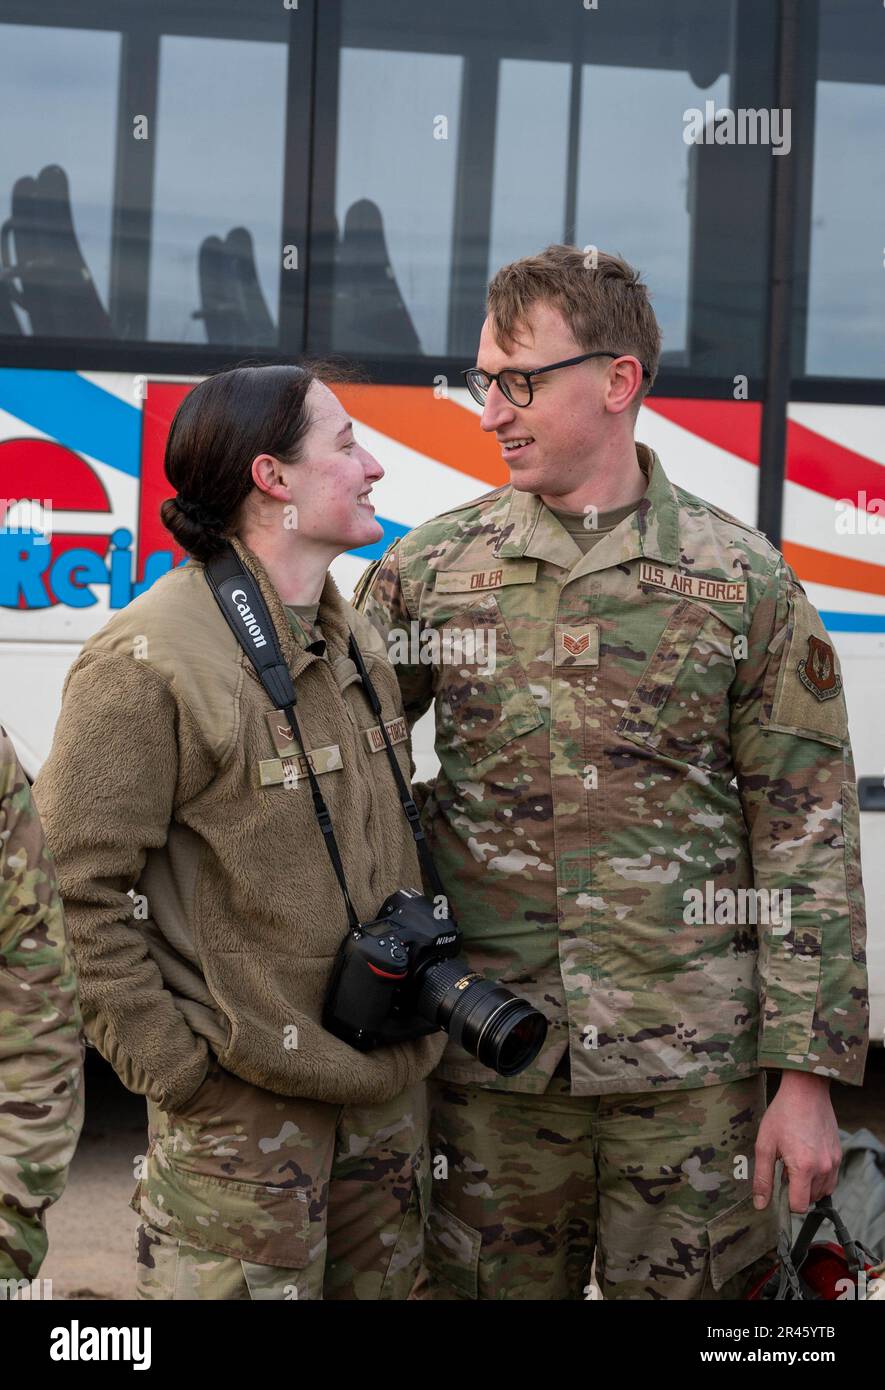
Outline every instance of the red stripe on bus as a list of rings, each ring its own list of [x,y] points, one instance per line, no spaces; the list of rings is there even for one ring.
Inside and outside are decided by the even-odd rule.
[[[666,399],[650,398],[644,407],[680,426],[692,434],[758,467],[760,450],[761,404],[757,402],[690,399]]]
[[[156,551],[173,551],[173,565],[178,565],[185,553],[175,542],[160,520],[159,508],[163,500],[173,495],[174,490],[166,478],[163,465],[166,441],[173,416],[180,402],[193,387],[193,383],[148,381],[146,398],[143,406],[141,468],[138,510],[138,542],[136,578],[139,582],[143,578],[146,557]]]
[[[793,421],[788,421],[786,479],[820,494],[835,499],[848,499],[857,507],[860,492],[866,492],[868,505],[874,498],[885,499],[885,466]]]

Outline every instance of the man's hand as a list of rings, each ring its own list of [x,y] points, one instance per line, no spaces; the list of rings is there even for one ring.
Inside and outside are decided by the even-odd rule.
[[[764,1115],[757,1135],[753,1184],[754,1206],[761,1209],[767,1205],[772,1193],[775,1162],[781,1156],[789,1179],[790,1211],[802,1213],[808,1210],[810,1204],[833,1192],[837,1182],[841,1157],[838,1128],[829,1093],[830,1079],[794,1070],[786,1070],[781,1073],[779,1089]]]

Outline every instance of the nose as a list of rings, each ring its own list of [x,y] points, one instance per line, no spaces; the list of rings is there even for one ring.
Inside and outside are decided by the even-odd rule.
[[[496,381],[490,383],[480,421],[482,430],[493,432],[515,419],[515,408],[500,389]]]
[[[384,475],[384,469],[375,457],[368,450],[362,449],[363,458],[364,472],[367,481],[376,481],[381,479]]]

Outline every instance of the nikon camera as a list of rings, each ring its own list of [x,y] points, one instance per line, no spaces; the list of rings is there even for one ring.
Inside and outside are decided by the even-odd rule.
[[[437,920],[430,899],[414,890],[400,889],[387,898],[374,921],[347,935],[338,953],[324,1007],[323,1027],[358,1050],[367,1052],[381,1045],[412,1040],[442,1029],[472,1056],[502,1076],[512,1076],[526,1069],[538,1054],[547,1033],[546,1017],[502,986],[482,979],[460,955],[462,935],[451,919]]]

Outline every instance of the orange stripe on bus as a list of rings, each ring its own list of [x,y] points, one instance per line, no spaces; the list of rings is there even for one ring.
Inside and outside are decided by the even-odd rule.
[[[784,541],[782,545],[783,554],[803,583],[807,581],[859,592],[885,595],[885,566],[847,558],[791,542]]]
[[[335,393],[351,416],[400,443],[494,488],[508,482],[509,474],[493,434],[487,434],[480,429],[479,416],[447,399],[437,399],[427,387],[354,385],[335,383]]]

